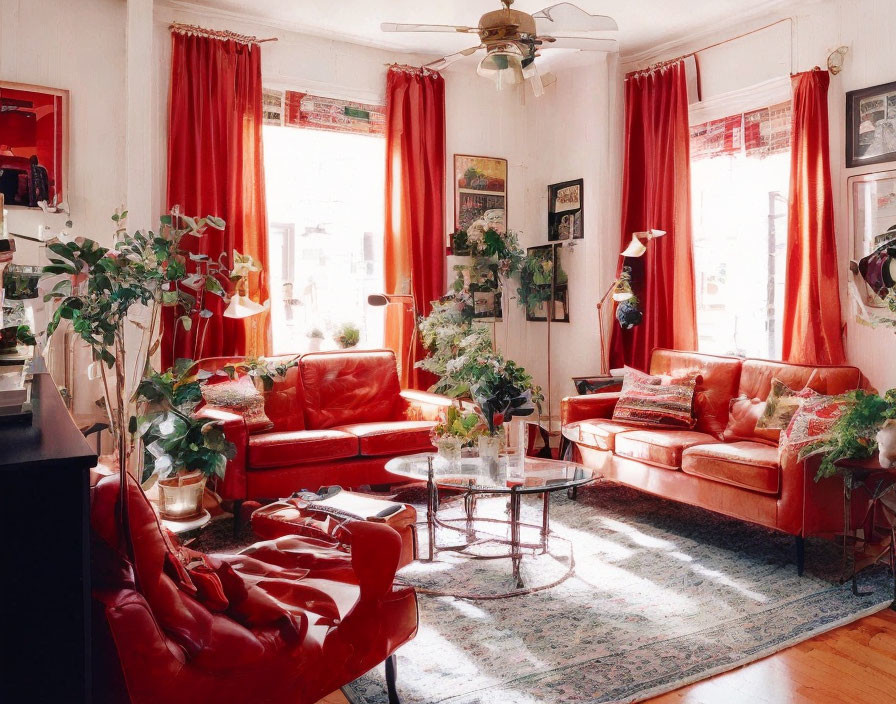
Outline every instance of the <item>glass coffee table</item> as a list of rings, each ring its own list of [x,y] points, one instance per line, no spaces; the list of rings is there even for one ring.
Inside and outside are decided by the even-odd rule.
[[[596,479],[591,469],[573,462],[531,457],[525,457],[521,468],[512,455],[501,455],[495,461],[472,456],[450,461],[431,452],[394,458],[386,463],[386,470],[392,474],[427,483],[427,507],[425,524],[428,536],[428,561],[434,561],[439,552],[461,553],[475,559],[511,559],[514,589],[499,595],[479,596],[464,593],[464,598],[496,598],[519,595],[549,588],[561,583],[575,572],[571,543],[569,550],[569,569],[560,579],[546,585],[525,587],[519,565],[526,554],[547,553],[550,537],[550,494],[556,491],[571,491]],[[508,495],[508,519],[477,517],[475,511],[477,497]],[[464,502],[464,518],[442,518],[438,516],[440,490],[461,494]],[[521,522],[521,502],[524,495],[539,494],[543,497],[542,519],[540,526]],[[449,546],[437,545],[437,527],[465,534],[465,542]],[[469,548],[488,543],[506,545],[508,551],[497,554],[475,555],[468,552]],[[477,522],[505,525],[504,536],[494,535],[476,527]],[[540,537],[539,542],[523,542],[521,535],[522,528],[538,528]]]

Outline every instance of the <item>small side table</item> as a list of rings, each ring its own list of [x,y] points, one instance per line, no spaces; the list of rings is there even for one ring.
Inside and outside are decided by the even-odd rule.
[[[896,495],[896,468],[886,468],[881,465],[877,455],[866,459],[854,459],[846,458],[836,461],[835,465],[843,477],[844,515],[842,581],[851,580],[853,593],[858,596],[869,594],[858,590],[856,575],[863,569],[884,560],[894,576],[894,602],[896,602],[896,511],[882,500],[889,495]],[[862,534],[861,539],[852,520],[852,492],[863,487],[868,493],[868,507],[860,523]],[[857,557],[857,552],[862,552],[862,558]]]
[[[169,520],[160,518],[160,522],[163,527],[175,534],[184,545],[188,545],[196,539],[202,530],[211,520],[211,513],[203,508],[202,513],[195,517],[182,520]]]

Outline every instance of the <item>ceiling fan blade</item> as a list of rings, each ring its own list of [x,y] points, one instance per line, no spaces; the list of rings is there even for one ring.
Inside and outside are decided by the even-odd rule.
[[[544,41],[539,50],[558,48],[567,49],[574,49],[590,51],[595,51],[614,52],[618,51],[618,42],[614,39],[591,38],[585,37],[560,37],[556,36],[550,37],[544,36],[538,38]]]
[[[461,51],[446,56],[429,63],[425,67],[438,71],[448,66],[458,60],[466,56],[468,56],[483,48],[484,48],[483,44],[475,47],[470,47]]]
[[[462,26],[423,24],[381,23],[381,31],[388,32],[457,32],[462,33],[477,32],[479,29]]]
[[[602,15],[592,15],[570,3],[559,3],[546,8],[532,15],[536,22],[536,26],[539,33],[551,34],[558,31],[565,32],[612,31],[618,30],[618,25],[611,17]]]

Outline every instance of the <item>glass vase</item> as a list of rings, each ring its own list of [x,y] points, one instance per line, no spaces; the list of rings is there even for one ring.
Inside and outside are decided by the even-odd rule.
[[[461,460],[461,451],[463,443],[462,439],[455,437],[443,437],[436,439],[434,443],[436,447],[438,456],[449,462],[455,462]]]
[[[158,480],[159,494],[158,505],[160,518],[177,521],[193,518],[201,514],[202,510],[202,500],[207,477],[197,470],[190,472],[182,473],[177,476]]]

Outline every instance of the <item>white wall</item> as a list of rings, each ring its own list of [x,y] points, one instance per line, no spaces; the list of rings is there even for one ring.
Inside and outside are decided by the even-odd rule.
[[[125,98],[125,2],[121,0],[82,0],[78,2],[59,2],[55,0],[0,0],[0,80],[41,85],[70,90],[70,142],[67,197],[70,205],[73,233],[110,242],[113,230],[110,216],[126,199],[126,180],[124,102]],[[10,207],[9,230],[34,237],[40,224],[61,227],[66,216],[45,216],[42,211]],[[17,262],[28,263],[37,261],[37,245],[18,240]]]
[[[555,68],[557,80],[541,98],[534,98],[528,86],[497,92],[491,83],[475,76],[475,65],[464,63],[446,71],[446,209],[449,229],[453,229],[454,197],[453,154],[458,153],[508,158],[508,227],[519,234],[522,247],[547,244],[548,184],[580,178],[584,180],[584,239],[562,250],[562,264],[569,277],[570,323],[551,323],[551,410],[557,416],[561,397],[575,393],[571,377],[597,373],[600,367],[596,305],[615,273],[614,251],[618,250],[619,180],[609,165],[619,163],[610,156],[617,149],[611,128],[618,120],[615,58],[599,53],[583,53]],[[509,295],[515,300],[507,306],[507,322],[496,326],[496,338],[501,351],[524,366],[547,391],[548,334],[546,322],[526,322],[524,310],[516,302],[515,282]],[[448,271],[449,283],[455,274]]]
[[[847,326],[846,349],[849,362],[859,367],[876,387],[885,389],[896,386],[896,355],[886,352],[894,343],[893,332],[884,329],[872,330],[855,322],[852,306],[845,289],[851,248],[847,202],[847,179],[852,175],[896,168],[896,162],[854,169],[845,169],[845,92],[896,80],[896,46],[891,36],[894,25],[893,0],[819,0],[815,2],[795,1],[790,15],[785,11],[737,28],[707,33],[687,43],[664,47],[662,52],[626,57],[621,72],[633,70],[657,61],[681,55],[784,18],[791,19],[755,35],[697,54],[704,80],[704,98],[747,87],[756,81],[826,65],[827,55],[841,44],[849,47],[841,75],[832,76],[829,94],[830,144],[833,191],[843,313]]]

